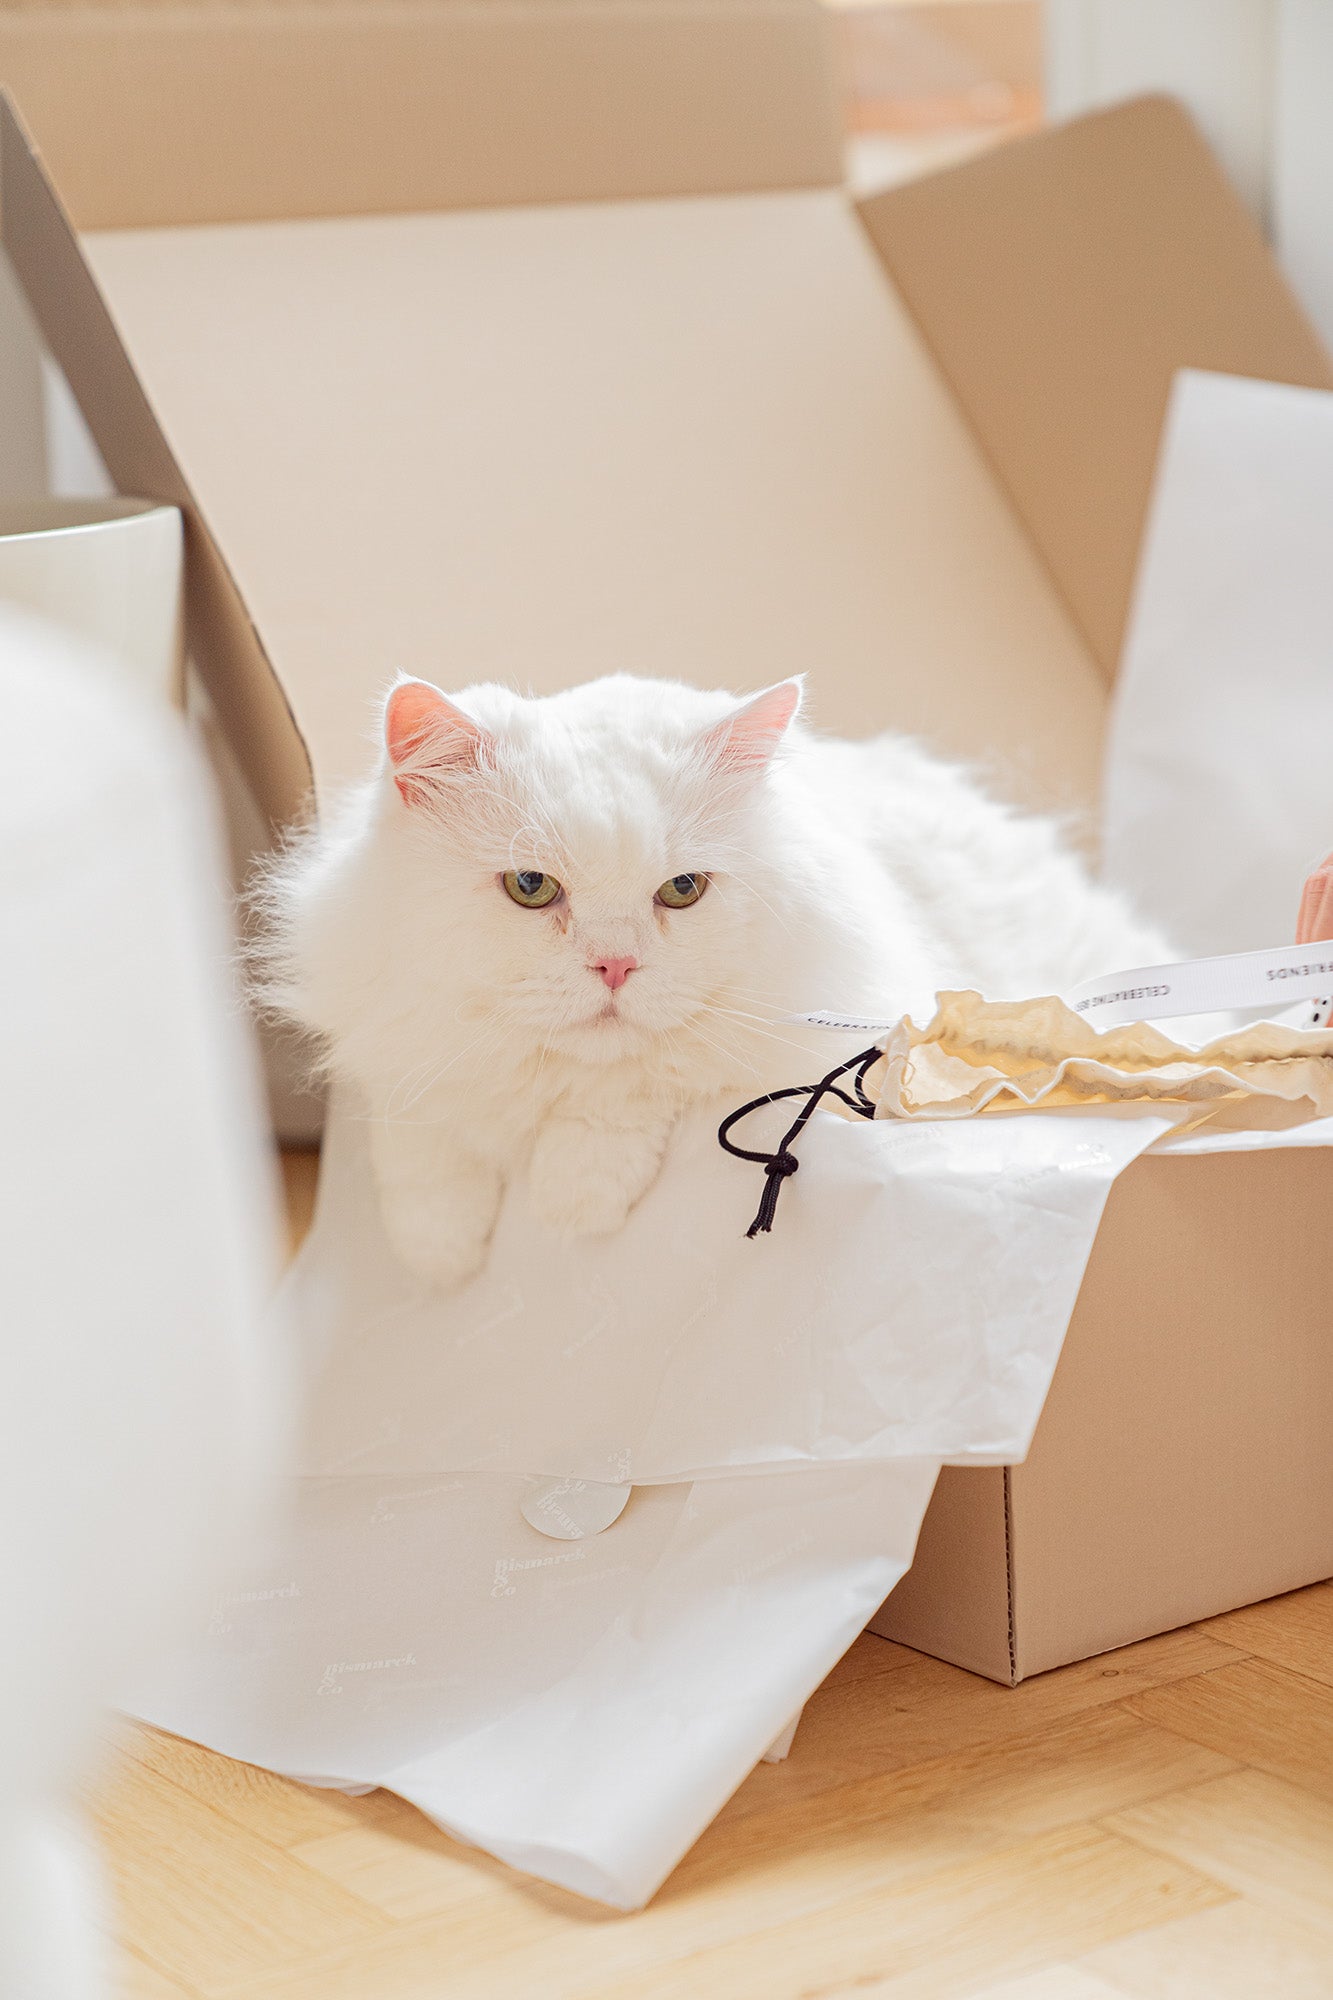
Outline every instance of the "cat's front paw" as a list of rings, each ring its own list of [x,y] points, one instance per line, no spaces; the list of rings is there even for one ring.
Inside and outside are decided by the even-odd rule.
[[[579,1122],[557,1120],[543,1128],[534,1148],[529,1177],[533,1206],[540,1220],[562,1236],[609,1235],[625,1225],[631,1210],[656,1177],[665,1143],[666,1132],[656,1127],[641,1132],[609,1131]]]
[[[382,1193],[382,1214],[391,1243],[400,1260],[416,1275],[442,1291],[453,1292],[477,1274],[486,1260],[499,1198],[499,1186],[482,1190],[464,1181]]]

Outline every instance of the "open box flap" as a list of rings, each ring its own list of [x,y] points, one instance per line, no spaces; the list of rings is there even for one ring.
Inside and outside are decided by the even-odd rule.
[[[816,0],[330,0],[301,6],[254,0],[249,5],[133,5],[0,10],[0,74],[37,139],[79,229],[639,197],[837,183],[841,180],[841,126],[826,24]]]
[[[186,524],[186,643],[231,742],[247,746],[246,768],[257,802],[275,821],[290,817],[310,789],[309,763],[301,736],[230,572],[200,513],[83,256],[77,237],[7,96],[0,91],[0,238],[44,338],[70,385],[118,491],[179,506]]]
[[[1192,367],[1322,388],[1333,387],[1333,365],[1281,276],[1253,221],[1184,111],[1170,99],[1152,96],[1114,107],[868,199],[860,207],[868,232],[1061,594],[1107,676],[1115,674],[1169,387],[1176,369]]]
[[[988,759],[1006,793],[1044,805],[1086,805],[1094,789],[1105,687],[840,190],[804,190],[637,203],[604,203],[92,234],[84,247],[186,474],[234,571],[309,743],[320,794],[364,768],[374,697],[400,668],[454,688],[494,679],[542,692],[624,669],[720,686],[754,686],[809,669],[815,719],[853,737],[891,726],[925,735],[951,754]]]

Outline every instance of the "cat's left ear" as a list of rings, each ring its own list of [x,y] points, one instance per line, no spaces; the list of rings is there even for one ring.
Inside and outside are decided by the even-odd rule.
[[[799,676],[775,685],[750,699],[709,732],[706,744],[719,768],[735,772],[760,770],[768,763],[786,731],[798,713],[803,700],[803,681]]]
[[[475,767],[491,739],[488,732],[429,682],[405,678],[389,693],[384,716],[385,743],[394,771],[395,783],[406,804],[421,803],[429,794],[431,778],[460,773]]]

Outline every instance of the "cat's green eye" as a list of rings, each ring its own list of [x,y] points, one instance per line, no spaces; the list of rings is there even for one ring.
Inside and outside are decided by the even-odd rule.
[[[514,902],[525,908],[540,909],[554,902],[561,892],[562,884],[551,875],[535,870],[507,871],[502,878],[504,888]]]
[[[708,884],[708,876],[698,873],[689,873],[676,876],[663,883],[656,892],[656,900],[669,909],[684,909],[698,902]]]

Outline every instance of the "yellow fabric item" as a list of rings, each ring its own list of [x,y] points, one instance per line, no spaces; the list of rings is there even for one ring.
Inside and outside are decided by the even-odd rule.
[[[974,991],[939,993],[935,1017],[924,1029],[905,1018],[884,1038],[884,1059],[867,1077],[867,1092],[878,1101],[878,1115],[914,1119],[967,1116],[987,1109],[1046,1108],[1143,1100],[1211,1104],[1252,1096],[1308,1103],[1311,1115],[1333,1114],[1333,1029],[1296,1029],[1265,1021],[1226,1033],[1196,1051],[1179,1046],[1158,1028],[1144,1022],[1099,1032],[1054,996],[1022,1002],[987,1002]]]

